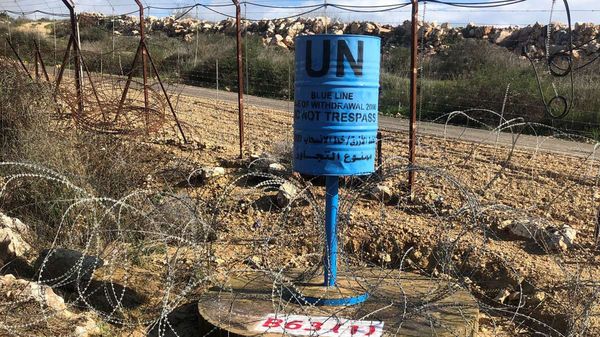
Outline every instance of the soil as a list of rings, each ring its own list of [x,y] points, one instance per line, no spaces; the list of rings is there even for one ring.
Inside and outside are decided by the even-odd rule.
[[[598,184],[600,161],[546,153],[538,153],[435,137],[419,137],[417,149],[416,188],[410,194],[407,185],[407,134],[400,132],[383,132],[383,164],[379,175],[343,180],[340,222],[342,253],[340,266],[349,270],[365,266],[405,270],[455,283],[469,290],[480,303],[479,336],[533,336],[540,332],[555,336],[580,332],[587,336],[600,335],[600,323],[595,317],[598,312],[598,288],[594,281],[600,277],[599,258],[596,249],[595,230],[599,205]],[[201,200],[206,206],[201,217],[216,235],[207,240],[194,239],[179,228],[177,233],[194,244],[172,243],[166,237],[157,239],[166,249],[146,249],[136,255],[121,253],[114,255],[124,259],[98,270],[95,277],[103,290],[102,282],[125,284],[143,298],[119,316],[131,322],[145,322],[160,311],[161,300],[165,293],[164,280],[170,280],[166,266],[177,265],[182,279],[211,276],[211,282],[200,282],[170,307],[185,306],[209,286],[233,271],[248,268],[275,271],[285,268],[318,268],[322,250],[324,189],[319,179],[307,179],[291,172],[292,117],[290,112],[259,108],[246,101],[245,120],[244,159],[239,159],[237,106],[221,101],[182,96],[172,97],[189,143],[185,145],[169,113],[162,130],[147,137],[139,136],[131,142],[141,142],[162,155],[142,187],[173,193],[186,198]],[[565,251],[549,249],[542,241],[517,237],[509,231],[510,224],[531,219],[548,226],[569,225],[577,231],[576,242]],[[281,207],[275,202],[278,186],[289,180],[302,191],[290,207]],[[188,179],[195,168],[224,166],[226,175],[205,179]],[[266,176],[261,164],[270,161],[280,162],[288,169],[277,176]],[[112,335],[140,331],[140,325],[114,325]],[[381,196],[372,192],[375,185],[388,186],[392,195]],[[168,291],[176,293],[185,289],[183,281]],[[503,301],[497,297],[502,291],[511,294]]]
[[[408,193],[406,183],[407,134],[383,132],[383,174],[356,188],[349,183],[344,190],[342,209],[350,215],[340,223],[345,251],[350,261],[393,268],[402,268],[437,277],[450,277],[468,287],[480,302],[495,309],[486,310],[480,323],[482,335],[519,335],[555,329],[565,334],[577,329],[585,316],[584,293],[592,304],[587,316],[597,312],[596,285],[579,288],[574,285],[593,284],[599,275],[595,230],[599,206],[598,183],[600,163],[591,155],[588,159],[452,140],[442,137],[419,137],[417,151],[417,185],[411,198]],[[281,222],[272,215],[265,216],[263,212],[230,215],[224,242],[262,237],[275,238],[269,249],[279,253],[270,255],[237,246],[235,256],[252,254],[258,263],[273,269],[290,263],[294,266],[308,266],[317,261],[311,255],[320,253],[322,236],[313,208],[323,207],[323,187],[313,187],[315,206],[309,202],[297,207],[304,210],[291,210],[292,226],[257,231],[251,227],[260,219],[263,224]],[[226,165],[234,160],[238,151],[237,106],[221,102],[181,96],[178,111],[202,149],[194,152],[194,158],[205,165]],[[268,110],[247,104],[245,116],[245,154],[269,154],[289,167],[293,120],[289,111]],[[566,224],[577,230],[576,244],[565,251],[550,250],[544,242],[518,237],[509,232],[508,223],[535,218],[543,224],[557,226]],[[375,183],[391,187],[393,194],[389,200],[378,200],[371,195],[370,188]],[[594,335],[600,333],[600,322],[592,319],[585,334]],[[513,295],[501,304],[495,298],[501,290],[509,290]],[[454,270],[439,270],[447,265],[443,259],[452,259]],[[221,252],[217,249],[217,258],[224,259],[231,253]],[[246,172],[234,166],[229,171],[233,174]],[[216,189],[222,187],[224,183],[216,183]],[[299,232],[295,226],[303,226]]]

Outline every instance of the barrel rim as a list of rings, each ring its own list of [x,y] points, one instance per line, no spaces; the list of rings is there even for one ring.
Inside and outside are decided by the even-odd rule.
[[[299,35],[294,38],[297,39],[309,38],[322,37],[353,37],[368,38],[377,40],[381,41],[381,37],[377,36],[368,35],[356,34],[316,34],[312,35]]]

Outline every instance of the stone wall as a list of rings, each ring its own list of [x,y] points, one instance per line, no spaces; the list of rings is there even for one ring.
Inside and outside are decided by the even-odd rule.
[[[261,37],[265,45],[272,45],[288,49],[294,49],[294,38],[298,35],[327,33],[334,34],[359,34],[376,35],[382,38],[384,45],[408,45],[410,37],[410,22],[406,21],[399,26],[383,25],[368,21],[346,23],[325,17],[308,18],[282,19],[253,21],[242,21],[243,31]],[[546,54],[547,26],[538,24],[522,27],[498,27],[469,24],[465,27],[452,27],[447,23],[426,22],[419,26],[419,37],[427,54],[432,54],[445,50],[451,42],[467,38],[485,40],[519,53],[526,46],[532,55],[539,57]],[[212,22],[187,18],[177,20],[173,17],[158,18],[154,17],[146,17],[148,31],[161,31],[170,36],[179,37],[190,42],[196,33],[223,33],[229,35],[235,35],[235,20],[231,18],[217,22]],[[573,42],[576,47],[575,57],[597,53],[600,49],[600,26],[589,23],[578,23],[573,26]],[[570,40],[566,24],[552,24],[550,29],[551,52],[565,48]],[[130,16],[122,16],[115,19],[115,34],[124,35],[139,35],[138,18]],[[81,13],[80,24],[94,24],[102,26],[108,30],[112,30],[113,23],[111,17],[93,13]]]

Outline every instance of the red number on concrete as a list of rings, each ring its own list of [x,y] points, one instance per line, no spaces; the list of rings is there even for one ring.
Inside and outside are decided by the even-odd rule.
[[[268,318],[262,326],[265,327],[272,328],[279,327],[283,321],[282,319],[270,318]]]
[[[306,328],[303,330],[308,331],[316,331],[320,330],[323,324],[322,322],[312,322],[310,328]]]
[[[376,329],[375,326],[371,325],[370,327],[369,325],[369,329],[368,333],[365,334],[365,336],[369,336],[375,333]]]
[[[285,324],[285,329],[294,330],[300,329],[302,326],[302,321],[296,320],[292,321],[291,321]]]

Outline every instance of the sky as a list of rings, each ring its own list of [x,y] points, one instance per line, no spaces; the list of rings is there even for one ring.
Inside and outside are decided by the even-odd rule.
[[[504,7],[479,9],[468,9],[433,3],[420,3],[420,18],[440,23],[448,22],[455,26],[463,26],[470,22],[480,25],[495,25],[499,26],[516,25],[521,26],[538,22],[545,24],[549,22],[552,12],[552,21],[566,22],[566,13],[563,0],[557,0],[553,6],[553,0],[526,0],[520,3]],[[320,5],[326,2],[330,4],[349,5],[391,5],[405,3],[409,0],[376,0],[368,1],[346,0],[247,0],[250,2],[272,6],[273,8],[260,7],[250,4],[242,6],[242,16],[254,19],[273,18],[294,16],[313,8],[282,8],[285,7]],[[222,14],[234,15],[234,8],[229,0],[141,0],[144,6],[150,6],[145,15],[163,17],[174,13],[174,7],[184,7],[193,5],[198,2],[205,5],[211,5],[214,10],[223,14],[216,13],[200,6],[190,11],[190,15],[213,21],[225,19]],[[373,21],[384,24],[398,24],[410,19],[410,6],[377,13],[358,13],[343,10],[329,6],[305,15],[306,17],[326,16],[347,21],[358,20]],[[134,0],[75,0],[77,12],[99,12],[107,14],[118,14],[135,12],[138,8]],[[38,10],[47,12],[64,14],[68,13],[61,0],[0,0],[0,11],[27,12]],[[600,25],[600,0],[569,0],[573,22],[593,22]],[[38,18],[51,16],[43,13],[30,13],[29,18]],[[453,0],[459,2],[478,2],[495,0]]]

